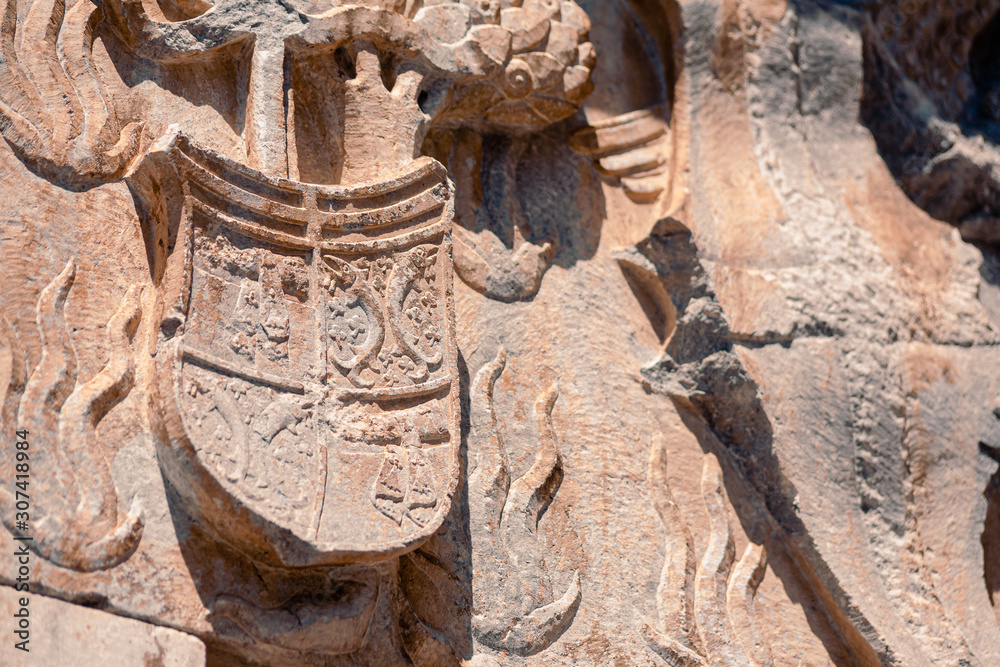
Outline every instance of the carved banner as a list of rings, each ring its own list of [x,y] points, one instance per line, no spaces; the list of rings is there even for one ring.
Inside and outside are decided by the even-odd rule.
[[[168,476],[190,507],[222,537],[253,556],[291,566],[378,559],[412,549],[441,525],[458,480],[458,387],[451,293],[451,188],[442,165],[423,157],[389,180],[346,187],[310,185],[272,178],[192,145],[184,136],[172,135],[157,144],[132,185],[163,220],[154,221],[152,235],[176,238],[164,278],[163,326],[156,356],[161,380],[155,401],[167,432],[161,457]]]

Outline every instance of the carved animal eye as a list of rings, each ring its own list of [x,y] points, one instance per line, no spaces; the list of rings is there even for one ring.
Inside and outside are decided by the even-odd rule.
[[[511,97],[518,98],[522,98],[531,93],[534,87],[534,82],[531,70],[527,63],[519,59],[512,59],[506,69],[505,86],[505,92]]]

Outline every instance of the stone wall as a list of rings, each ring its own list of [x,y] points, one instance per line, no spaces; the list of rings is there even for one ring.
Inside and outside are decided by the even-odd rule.
[[[1000,421],[1000,203],[998,3],[933,0],[286,0],[4,0],[0,53],[0,554],[0,663],[20,665],[725,665],[729,666],[1000,665]],[[29,609],[30,653],[17,648],[20,612]]]

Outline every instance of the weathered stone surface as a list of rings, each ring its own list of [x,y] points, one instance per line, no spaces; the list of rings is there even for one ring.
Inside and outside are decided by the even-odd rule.
[[[1000,7],[996,3],[791,0],[348,1],[6,0],[0,35],[0,424],[0,553],[12,553],[30,534],[32,603],[102,615],[39,596],[48,595],[201,638],[209,665],[1000,665],[1000,402],[1000,256],[997,246]],[[17,517],[16,464],[30,471],[28,519]],[[64,653],[61,635],[40,616],[32,641]],[[125,665],[131,648],[95,643],[84,647]],[[0,557],[0,583],[16,581],[18,562]]]
[[[147,667],[151,665],[166,667],[204,667],[206,659],[205,645],[196,637],[171,629],[38,595],[32,595],[27,606],[31,620],[29,641],[25,645],[28,651],[14,649],[6,636],[0,652],[4,664],[13,667],[46,667],[52,665],[89,665],[112,664],[124,667]],[[21,609],[19,601],[25,595],[7,586],[0,586],[0,613],[8,620]]]

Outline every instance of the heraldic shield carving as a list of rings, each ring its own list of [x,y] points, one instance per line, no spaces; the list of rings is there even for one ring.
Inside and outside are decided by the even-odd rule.
[[[162,327],[157,358],[159,385],[154,401],[164,429],[160,454],[164,471],[190,509],[225,540],[255,558],[291,567],[392,557],[418,545],[441,525],[459,480],[459,391],[451,284],[452,189],[444,167],[431,158],[419,158],[388,180],[344,187],[311,185],[270,177],[194,145],[176,132],[156,143],[131,183],[148,201],[149,215],[168,221],[158,226],[171,248],[163,278]]]

